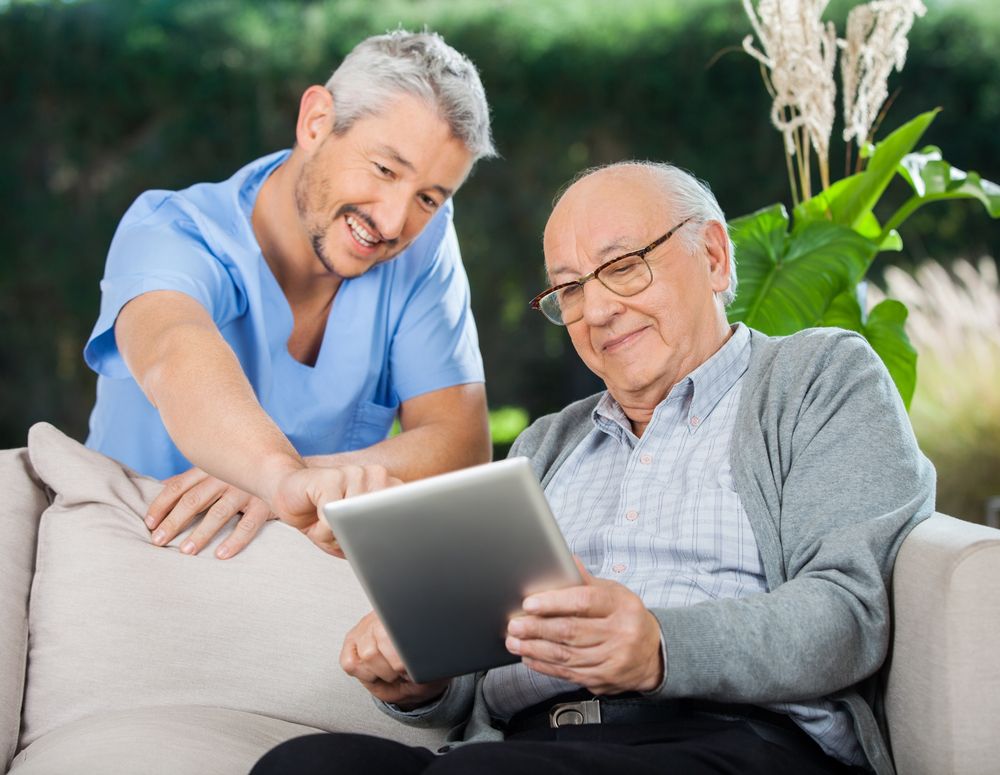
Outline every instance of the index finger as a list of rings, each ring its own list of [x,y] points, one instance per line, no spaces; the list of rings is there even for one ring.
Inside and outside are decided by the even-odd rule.
[[[522,602],[522,608],[526,613],[538,616],[574,616],[593,617],[606,616],[612,612],[611,600],[602,587],[585,584],[555,590],[551,590],[530,595]]]
[[[151,529],[159,524],[174,507],[183,495],[202,480],[208,477],[207,473],[196,467],[192,467],[186,471],[163,480],[163,487],[154,499],[149,503],[144,521]]]
[[[322,518],[307,528],[301,529],[304,534],[318,547],[329,554],[344,559],[345,555],[336,538],[327,524]]]

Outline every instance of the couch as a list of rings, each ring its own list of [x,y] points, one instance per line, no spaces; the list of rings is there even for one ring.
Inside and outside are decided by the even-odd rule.
[[[273,521],[237,558],[221,562],[213,557],[214,544],[194,558],[177,551],[182,535],[166,548],[152,547],[141,516],[160,485],[81,445],[42,423],[30,429],[27,448],[0,452],[0,769],[13,775],[242,774],[266,751],[283,740],[321,730],[366,732],[432,748],[442,744],[442,732],[399,726],[378,711],[362,687],[340,671],[337,657],[345,632],[370,608],[347,563],[323,554],[295,529]],[[901,550],[894,577],[895,634],[886,693],[891,742],[900,774],[1000,772],[1000,532],[937,515],[913,530]]]

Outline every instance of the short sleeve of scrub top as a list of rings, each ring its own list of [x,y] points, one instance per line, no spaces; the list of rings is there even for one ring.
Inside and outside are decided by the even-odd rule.
[[[241,292],[223,264],[210,251],[194,223],[172,200],[169,192],[150,191],[141,196],[126,214],[111,246],[104,276],[100,284],[101,300],[99,316],[85,350],[85,358],[89,366],[100,375],[112,378],[126,378],[131,376],[118,350],[114,335],[114,326],[118,315],[128,302],[147,291],[166,290],[182,292],[198,301],[210,314],[217,327],[221,328],[240,312]]]

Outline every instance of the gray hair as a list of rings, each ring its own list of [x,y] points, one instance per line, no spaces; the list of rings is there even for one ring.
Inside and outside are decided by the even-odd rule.
[[[489,110],[484,89],[475,66],[470,60],[447,44],[441,36],[432,32],[414,33],[398,29],[383,35],[370,37],[357,45],[333,73],[325,85],[333,96],[335,113],[334,133],[345,134],[358,118],[378,114],[390,100],[403,94],[415,96],[436,107],[456,138],[464,144],[475,160],[497,156],[491,136]]]
[[[708,184],[686,171],[668,163],[647,161],[623,161],[583,170],[555,196],[554,206],[569,187],[580,180],[601,171],[629,168],[637,168],[647,171],[660,183],[672,206],[676,211],[675,215],[678,221],[690,218],[694,221],[702,223],[713,221],[720,223],[726,232],[730,253],[730,272],[729,285],[718,296],[726,308],[735,300],[737,284],[735,247],[729,235],[729,228],[723,212]],[[700,248],[700,230],[685,228],[678,231],[676,236],[690,253]]]

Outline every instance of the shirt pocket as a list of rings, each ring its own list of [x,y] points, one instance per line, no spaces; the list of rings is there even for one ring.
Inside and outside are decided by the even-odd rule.
[[[388,406],[368,401],[362,401],[356,406],[349,435],[349,445],[351,449],[359,449],[368,447],[385,439],[388,435],[399,409],[399,404]]]

